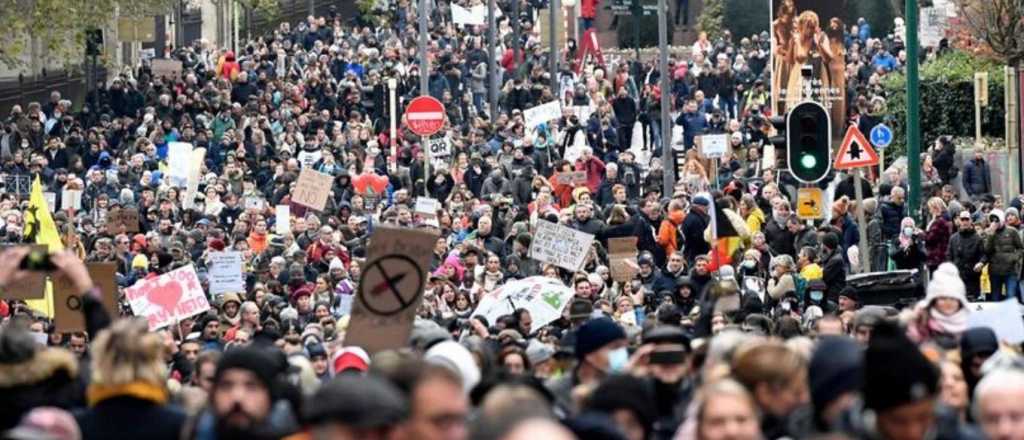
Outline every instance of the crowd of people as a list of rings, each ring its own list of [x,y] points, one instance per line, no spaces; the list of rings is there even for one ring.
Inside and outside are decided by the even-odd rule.
[[[1024,439],[1024,368],[1019,343],[969,321],[970,302],[1020,299],[1022,197],[1007,202],[992,195],[988,168],[981,156],[958,165],[952,138],[936,139],[923,158],[924,213],[909,212],[905,172],[897,167],[869,180],[861,208],[856,206],[852,177],[835,172],[824,182],[833,198],[824,221],[808,222],[794,215],[796,185],[772,149],[771,58],[769,33],[710,41],[703,33],[688,56],[670,59],[671,90],[660,90],[656,64],[573,65],[574,52],[559,53],[561,90],[551,90],[547,50],[533,24],[538,2],[521,2],[520,33],[501,17],[498,112],[491,114],[484,28],[453,25],[445,1],[432,13],[428,70],[417,60],[414,5],[400,1],[394,9],[377,12],[373,26],[331,14],[280,27],[234,51],[199,42],[172,52],[184,64],[180,78],[154,77],[148,63],[113,75],[81,104],[54,93],[48,102],[13,107],[0,138],[0,173],[37,179],[56,196],[50,208],[65,251],[51,255],[53,276],[66,278],[81,295],[85,332],[57,333],[51,318],[6,294],[0,302],[0,432],[12,439],[578,439],[682,439],[873,438],[877,439]],[[381,225],[435,231],[433,262],[407,346],[373,353],[345,343],[352,305],[373,231]],[[131,311],[122,289],[191,264],[207,288],[212,253],[242,251],[245,290],[207,296],[212,310],[155,331]],[[880,77],[901,69],[906,55],[899,35],[876,37],[864,21],[829,31],[846,52],[844,118],[867,133],[885,109]],[[558,320],[539,326],[525,308],[492,320],[474,313],[481,298],[509,282],[542,276],[574,291]],[[428,93],[445,104],[448,157],[436,157],[398,121],[397,137],[390,132],[388,79],[397,79],[398,109],[419,93],[420,75],[428,75]],[[530,247],[540,222],[559,223],[595,237],[581,270],[573,271],[531,258]],[[848,277],[863,272],[863,258],[872,272],[913,270],[922,294],[879,305],[876,294],[847,284]],[[0,195],[0,237],[11,245],[33,241],[29,195],[9,186]],[[168,176],[168,145],[174,141],[206,149],[196,190],[176,186]],[[291,200],[300,170],[307,167],[333,177],[328,203],[321,212]],[[11,246],[0,255],[0,292],[26,276],[24,247]],[[608,240],[635,236],[638,255],[625,277],[609,261]],[[730,150],[715,164],[701,156],[697,145],[704,134],[728,134]],[[83,262],[114,262],[118,292],[102,290]],[[562,117],[527,127],[524,111],[553,100],[562,100]],[[139,232],[107,227],[108,214],[121,207],[139,210]],[[664,192],[661,148],[673,148],[681,159],[671,194]],[[855,213],[866,211],[868,246],[862,256]],[[82,190],[80,207],[61,209],[64,190]],[[661,139],[661,112],[673,115],[674,139]],[[276,228],[278,205],[290,205],[289,230]],[[418,197],[441,201],[435,213],[416,212]],[[107,297],[119,298],[121,311],[112,314],[101,305]],[[671,109],[661,108],[660,93],[671,93]],[[583,171],[586,181],[559,178]]]

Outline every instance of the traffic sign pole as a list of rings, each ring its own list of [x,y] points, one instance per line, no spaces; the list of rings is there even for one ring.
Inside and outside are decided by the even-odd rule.
[[[854,183],[857,211],[857,215],[859,238],[859,256],[862,273],[866,273],[870,272],[870,251],[868,247],[867,228],[863,204],[862,177],[860,167],[854,170]]]

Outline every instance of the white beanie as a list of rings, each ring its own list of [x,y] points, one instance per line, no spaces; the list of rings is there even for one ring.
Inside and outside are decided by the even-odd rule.
[[[481,373],[473,355],[465,347],[458,343],[453,341],[445,341],[436,344],[427,351],[424,355],[424,360],[429,363],[445,367],[460,375],[462,379],[464,392],[467,394],[477,385],[481,378]]]
[[[955,265],[949,262],[943,262],[934,272],[927,288],[927,295],[925,303],[930,305],[936,298],[951,298],[960,301],[963,307],[967,306],[968,302],[965,294],[966,288]]]
[[[1005,221],[1005,214],[1002,210],[998,209],[994,209],[990,211],[989,216],[996,216],[998,219],[1000,224],[1004,223]]]

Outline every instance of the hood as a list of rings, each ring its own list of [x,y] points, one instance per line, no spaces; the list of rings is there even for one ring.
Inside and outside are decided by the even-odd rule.
[[[231,62],[235,61],[236,59],[236,57],[234,51],[228,51],[225,56],[225,60]]]
[[[675,225],[678,225],[682,223],[685,217],[685,213],[681,210],[677,210],[669,212],[668,216],[668,220]]]

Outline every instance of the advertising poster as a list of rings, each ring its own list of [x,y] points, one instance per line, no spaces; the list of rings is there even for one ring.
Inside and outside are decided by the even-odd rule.
[[[850,26],[842,20],[848,0],[771,0],[772,7],[771,38],[772,68],[771,93],[773,114],[782,115],[799,102],[809,100],[820,102],[831,114],[833,138],[841,138],[845,132],[846,111],[845,94],[846,89],[845,68],[844,28]]]

